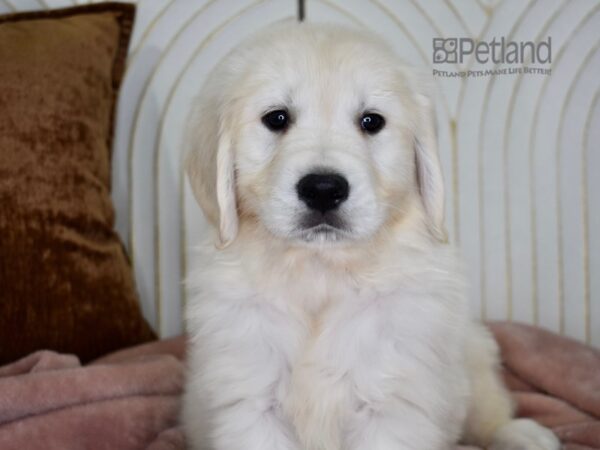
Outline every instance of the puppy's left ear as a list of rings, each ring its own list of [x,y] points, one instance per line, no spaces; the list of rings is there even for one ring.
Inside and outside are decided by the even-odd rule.
[[[236,237],[238,230],[238,218],[236,200],[235,177],[233,142],[230,124],[230,120],[222,112],[219,104],[214,95],[207,98],[200,98],[198,107],[194,110],[188,123],[188,147],[186,159],[186,166],[192,189],[207,218],[218,229],[219,241],[216,246],[223,248],[229,245]]]
[[[421,85],[416,88],[415,99],[418,113],[416,119],[414,134],[414,142],[417,182],[427,221],[427,225],[431,233],[439,242],[447,242],[447,234],[444,224],[444,212],[445,194],[443,177],[438,152],[437,130],[433,102],[431,98],[432,87]]]
[[[221,130],[217,152],[216,171],[217,175],[216,180],[216,194],[220,217],[219,224],[219,233],[221,244],[224,247],[230,244],[235,238],[238,232],[238,218],[235,188],[235,175],[232,136],[228,130]]]

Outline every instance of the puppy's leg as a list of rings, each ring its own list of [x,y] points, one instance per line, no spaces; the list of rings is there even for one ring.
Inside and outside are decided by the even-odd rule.
[[[513,407],[508,390],[504,387],[498,371],[499,355],[498,347],[492,335],[483,325],[474,324],[468,343],[467,356],[467,361],[471,386],[471,401],[467,418],[463,440],[467,443],[484,446],[493,450],[556,450],[560,448],[560,443],[551,431],[528,419],[513,419]]]
[[[291,333],[294,327],[285,317],[262,305],[244,305],[240,303],[229,307],[220,305],[202,313],[197,327],[192,326],[192,341],[188,358],[190,367],[183,407],[183,421],[189,448],[195,450],[299,450],[294,430],[281,411],[281,398],[284,394],[289,377],[288,352],[294,341]]]

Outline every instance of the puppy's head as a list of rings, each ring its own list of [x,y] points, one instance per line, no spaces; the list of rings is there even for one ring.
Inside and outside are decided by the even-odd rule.
[[[403,221],[409,216],[419,218],[408,222],[427,231],[436,239],[443,240],[443,184],[438,158],[431,102],[423,91],[419,78],[400,63],[389,49],[372,36],[336,27],[288,24],[264,32],[226,57],[212,73],[203,89],[189,124],[187,168],[193,190],[206,215],[218,227],[222,246],[234,240],[241,222],[248,221],[295,245],[336,245],[369,239],[379,232]]]

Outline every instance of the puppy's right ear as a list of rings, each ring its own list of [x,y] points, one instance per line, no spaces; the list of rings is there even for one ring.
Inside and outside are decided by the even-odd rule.
[[[444,184],[438,152],[438,143],[435,119],[435,111],[433,103],[433,79],[427,73],[414,69],[404,69],[403,76],[407,81],[413,93],[414,107],[413,115],[414,121],[414,143],[417,183],[429,230],[433,237],[442,242],[447,242],[447,234],[444,224]]]
[[[432,235],[440,242],[447,242],[447,234],[444,224],[444,184],[438,150],[437,133],[435,123],[435,113],[430,98],[417,94],[417,98],[419,112],[416,116],[419,122],[417,126],[414,144],[418,187],[426,215],[428,227]]]
[[[204,212],[207,218],[219,230],[219,238],[218,247],[223,248],[227,246],[235,239],[238,229],[238,218],[236,201],[234,160],[232,136],[227,121],[222,116],[220,109],[210,101],[206,102],[201,99],[198,107],[192,113],[188,122],[187,139],[188,146],[185,164],[187,172],[194,195]]]

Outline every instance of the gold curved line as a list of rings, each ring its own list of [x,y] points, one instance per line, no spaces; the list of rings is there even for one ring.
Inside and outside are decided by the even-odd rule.
[[[486,5],[482,3],[482,0],[475,0],[476,3],[483,12],[487,14],[487,9]]]
[[[469,28],[464,20],[464,19],[460,13],[456,8],[453,3],[449,0],[444,0],[444,2],[459,22],[463,28],[466,33],[468,33],[469,37],[472,38],[474,37],[473,33],[471,33]]]
[[[537,226],[537,222],[535,218],[535,198],[534,194],[535,176],[535,171],[533,170],[534,154],[534,143],[537,135],[535,126],[532,126],[532,131],[529,142],[529,163],[530,175],[529,179],[530,189],[530,193],[532,201],[531,214],[533,220],[531,224]],[[563,285],[562,277],[564,276],[562,256],[559,244],[558,253],[559,276],[557,281],[559,296],[559,305],[560,311],[562,311],[561,302],[564,302],[562,289]],[[600,3],[599,3],[587,13],[572,30],[567,38],[564,42],[569,42],[581,26],[582,27],[600,8]],[[538,120],[540,105],[540,100],[544,95],[548,85],[549,78],[545,78],[536,104],[532,121],[532,125],[537,124]],[[559,50],[553,64],[553,68],[560,60],[567,45],[563,45]],[[536,295],[534,304],[536,308],[534,311],[534,324],[538,324],[538,300]],[[537,240],[532,240],[533,245],[537,255]],[[562,316],[559,320],[559,326],[561,333],[564,329],[560,328],[563,321]],[[537,274],[537,256],[536,257],[536,276]],[[557,172],[560,170],[557,166]],[[516,81],[520,82],[520,78]],[[559,237],[561,230],[559,229]]]
[[[147,26],[142,35],[136,47],[130,51],[129,56],[126,63],[129,68],[136,59],[140,48],[142,48],[151,31],[152,31],[158,22],[164,15],[169,8],[173,5],[175,0],[169,0],[167,4],[163,7]]]
[[[583,224],[583,232],[584,240],[583,249],[584,271],[584,304],[585,326],[585,337],[586,343],[591,344],[591,289],[590,266],[589,243],[589,211],[588,207],[589,203],[588,178],[588,151],[591,120],[597,108],[600,97],[600,89],[597,89],[588,112],[583,131],[584,135],[582,147],[582,196],[581,200],[582,204]]]
[[[165,47],[153,69],[147,78],[135,109],[129,142],[128,153],[128,166],[129,178],[128,182],[129,196],[129,209],[130,213],[129,234],[130,256],[132,265],[135,265],[135,244],[133,212],[133,156],[141,108],[148,93],[149,88],[156,74],[158,68],[179,37],[196,18],[205,11],[208,6],[213,4],[216,0],[210,0],[191,15],[171,38]],[[162,319],[160,311],[160,300],[157,293],[154,300],[156,311],[156,320],[155,327],[160,331],[162,323]],[[157,281],[158,265],[157,266],[158,257],[155,251],[154,263],[155,267],[155,274],[154,287],[156,291],[159,286]],[[158,248],[156,229],[155,223],[154,248]],[[156,189],[153,196],[156,201]]]
[[[162,146],[162,139],[165,120],[166,115],[169,109],[175,92],[185,74],[198,55],[211,41],[211,40],[227,26],[258,5],[269,0],[257,0],[238,10],[235,15],[230,16],[217,27],[203,38],[195,48],[194,51],[180,72],[169,90],[166,100],[160,114],[158,132],[153,155],[154,159],[155,193],[155,197],[156,235],[160,237],[160,227],[158,227],[160,215],[160,203],[158,196],[160,189],[160,183],[161,179],[160,175],[159,164]],[[180,190],[179,199],[181,205],[184,199],[183,191],[184,185],[184,177],[180,176]],[[157,276],[157,286],[158,298],[161,299],[161,277]],[[158,264],[160,264],[160,245],[156,246],[156,255]],[[180,234],[180,246],[182,246],[182,237]],[[182,302],[182,313],[183,309],[184,301],[180,298]],[[182,290],[184,298],[186,290]]]
[[[483,200],[483,161],[482,154],[484,134],[484,125],[486,121],[489,104],[490,91],[495,83],[495,78],[492,76],[488,84],[487,82],[482,109],[482,113],[480,117],[479,127],[477,159],[478,205],[479,230],[480,238],[480,265],[481,269],[480,292],[480,298],[483,318],[485,319],[487,315],[487,311],[486,290],[487,280],[485,256],[486,249],[485,240],[485,228],[483,224],[485,212],[485,203]],[[508,35],[508,39],[511,40],[518,27],[520,27],[524,19],[530,12],[537,0],[533,0],[533,2],[529,2],[512,26]],[[505,277],[505,281],[507,288],[507,297],[506,299],[507,315],[512,314],[512,285],[512,274],[508,275],[509,271],[507,266]],[[494,69],[498,68],[498,64],[494,64]]]
[[[563,129],[562,125],[564,121],[567,106],[570,102],[573,91],[583,72],[590,62],[589,59],[600,47],[600,39],[586,54],[582,63],[578,68],[565,95],[565,100],[562,104],[559,116],[559,126],[557,132],[557,137],[555,149],[555,155],[557,167],[556,196],[557,212],[557,221],[559,233],[558,237],[559,243],[560,255],[564,256],[564,245],[562,211],[562,203],[560,189],[562,179],[561,172],[561,158],[560,151],[562,139]],[[564,287],[564,269],[561,269],[563,273],[562,277],[563,289],[559,298],[560,318],[560,331],[564,333],[565,320]],[[584,291],[585,289],[585,279],[584,281]],[[584,259],[584,268],[585,266],[585,257]],[[585,303],[585,295],[584,297],[584,305]]]
[[[483,3],[483,1],[481,0],[475,0],[478,5],[487,16],[492,16],[495,8],[501,3],[500,1],[495,4],[491,5]]]

